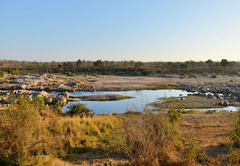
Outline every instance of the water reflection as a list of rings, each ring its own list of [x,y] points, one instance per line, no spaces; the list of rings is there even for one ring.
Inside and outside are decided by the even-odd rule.
[[[117,101],[81,101],[81,103],[87,104],[87,107],[92,108],[96,114],[101,114],[105,113],[112,114],[113,112],[122,113],[129,109],[138,111],[142,111],[146,105],[147,104],[153,102],[154,102],[159,98],[167,97],[165,98],[173,97],[178,97],[180,93],[183,96],[187,96],[188,92],[186,91],[181,90],[177,90],[171,89],[173,90],[148,90],[128,91],[121,91],[101,92],[69,92],[71,96],[72,95],[88,95],[109,94],[116,94],[136,97],[134,98]],[[63,111],[65,112],[67,111],[67,107],[69,104],[68,102],[68,105],[67,105],[63,107]],[[52,94],[57,93],[55,92],[51,92]]]

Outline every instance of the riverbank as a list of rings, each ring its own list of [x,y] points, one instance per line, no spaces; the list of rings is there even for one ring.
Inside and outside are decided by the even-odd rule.
[[[173,88],[177,89],[180,88],[179,85],[186,84],[192,84],[215,83],[224,83],[232,81],[233,82],[240,82],[240,77],[218,76],[217,78],[203,77],[203,76],[196,78],[186,78],[181,79],[179,75],[173,78],[164,77],[132,76],[124,76],[102,75],[93,76],[85,75],[80,75],[73,77],[63,75],[59,75],[55,74],[51,75],[46,74],[40,75],[30,75],[20,76],[16,75],[14,76],[5,74],[4,78],[0,78],[0,90],[13,90],[20,89],[42,91],[40,90],[51,91],[66,91],[70,92],[79,91],[122,91],[150,89],[169,89]]]
[[[208,98],[199,96],[184,96],[186,97],[182,97],[164,98],[160,98],[159,101],[154,102],[147,105],[153,106],[158,109],[194,109],[213,108],[222,108],[228,106],[232,106],[236,107],[239,106],[240,102],[236,102],[235,100],[227,99],[225,99],[224,102],[228,102],[228,105],[224,106],[220,104],[223,100],[223,99],[212,98]]]
[[[206,92],[212,92],[218,98],[220,94],[218,93],[225,93],[225,97],[230,97],[235,102],[239,102],[239,92],[238,88],[240,85],[240,78],[236,77],[222,76],[218,76],[218,78],[201,77],[195,78],[184,78],[182,79],[178,76],[173,78],[163,77],[117,76],[113,76],[99,75],[95,76],[83,75],[85,76],[80,75],[73,77],[55,74],[51,75],[46,74],[40,75],[35,74],[35,75],[20,76],[16,75],[14,76],[6,74],[0,81],[1,82],[0,87],[2,94],[0,97],[0,102],[4,104],[9,104],[11,101],[11,93],[16,96],[21,95],[31,98],[35,96],[42,96],[47,104],[50,104],[56,101],[60,100],[63,105],[67,104],[68,98],[61,99],[60,97],[49,95],[45,92],[93,92],[100,91],[102,92],[140,90],[146,89],[150,90],[167,89],[183,89],[192,92],[201,92],[200,96],[205,95]],[[194,104],[189,101],[182,105],[175,105],[181,108],[204,108],[217,105],[218,101],[209,99],[205,100],[198,98]],[[87,99],[85,100],[105,101],[110,100],[127,99],[121,97],[112,99],[112,97],[104,99],[98,97],[94,99]],[[166,105],[161,105],[161,107],[170,107]],[[119,95],[116,93],[112,95]],[[209,102],[213,102],[210,105]],[[125,106],[129,103],[125,103]]]

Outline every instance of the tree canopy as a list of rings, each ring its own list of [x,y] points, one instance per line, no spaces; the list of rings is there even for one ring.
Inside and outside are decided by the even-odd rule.
[[[222,59],[220,63],[220,65],[224,67],[225,68],[228,64],[229,63],[227,59]]]

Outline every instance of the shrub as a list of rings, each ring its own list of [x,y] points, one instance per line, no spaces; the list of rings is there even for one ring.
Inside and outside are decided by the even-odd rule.
[[[218,75],[214,74],[213,73],[212,78],[217,78],[217,76]]]
[[[191,74],[190,72],[189,77],[189,78],[194,77],[192,78],[197,78],[199,77],[195,74]]]
[[[71,72],[68,71],[66,74],[67,76],[71,76]]]
[[[76,76],[76,74],[75,73],[71,73],[71,76]]]
[[[69,110],[65,113],[72,115],[70,116],[73,117],[73,115],[80,115],[80,117],[87,116],[94,116],[95,112],[94,114],[93,110],[86,107],[86,104],[83,104],[79,102],[75,103],[77,104],[72,103],[68,106],[67,106]]]
[[[161,70],[157,70],[157,73],[163,74],[163,71]]]
[[[40,96],[33,98],[32,103],[36,106],[40,107],[41,109],[45,109],[45,100],[44,102],[43,97],[38,97]]]
[[[238,76],[240,77],[240,72],[238,72]]]
[[[237,112],[239,113],[238,117],[239,115],[238,120],[233,126],[233,128],[230,132],[229,135],[232,140],[238,145],[240,145],[240,111]]]
[[[182,120],[182,115],[177,111],[174,109],[170,109],[168,112],[169,119],[172,124],[176,124],[176,123],[180,122],[181,118]]]
[[[207,72],[203,72],[202,75],[203,76],[208,76],[208,73]]]
[[[62,105],[60,101],[56,101],[58,102],[54,102],[53,105],[54,110],[58,112],[58,114],[60,114],[62,110]]]
[[[47,142],[39,136],[42,130],[40,129],[41,125],[40,119],[38,113],[38,108],[24,99],[20,101],[21,105],[15,107],[13,102],[11,107],[2,111],[0,114],[0,165],[27,165],[26,162],[30,156],[33,156],[32,152],[34,151],[38,153],[42,153],[43,149],[41,147]]]
[[[145,114],[141,113],[137,115],[134,115],[130,117],[125,117],[123,120],[121,129],[117,129],[109,135],[102,140],[102,147],[108,150],[108,152],[117,153],[122,155],[127,158],[132,165],[159,165],[159,163],[164,163],[164,160],[166,160],[170,146],[177,137],[177,132],[173,125],[169,121],[168,117],[163,113],[155,114],[151,112]]]
[[[199,75],[195,74],[194,73],[193,78],[198,78],[198,76]]]
[[[194,165],[195,162],[197,157],[198,157],[199,149],[199,145],[200,143],[194,139],[195,138],[191,135],[188,135],[187,140],[188,141],[181,140],[183,141],[184,149],[184,154],[183,152],[185,159],[185,161],[187,165]]]
[[[8,74],[15,74],[16,73],[15,70],[13,70],[9,68],[8,70]]]
[[[146,69],[142,69],[141,71],[141,75],[147,75],[151,72],[150,71]]]
[[[4,76],[4,72],[2,71],[0,71],[0,77],[3,78]]]

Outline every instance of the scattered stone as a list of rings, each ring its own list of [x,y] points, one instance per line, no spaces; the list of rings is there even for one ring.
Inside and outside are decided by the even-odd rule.
[[[211,114],[216,113],[216,110],[209,110],[204,113],[208,114]]]

